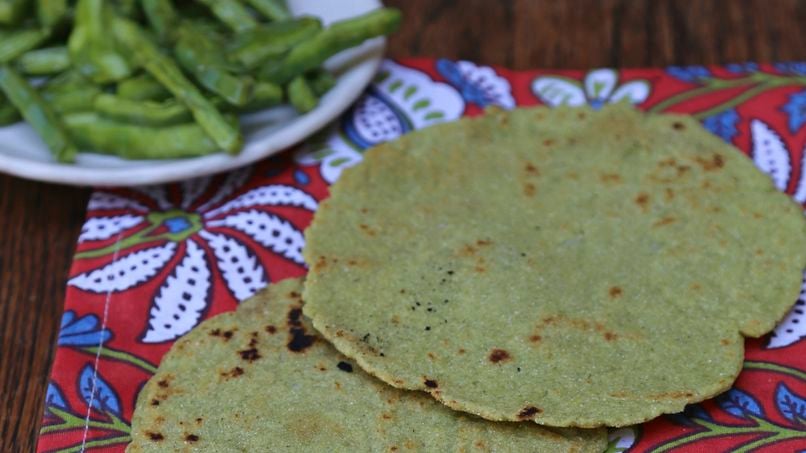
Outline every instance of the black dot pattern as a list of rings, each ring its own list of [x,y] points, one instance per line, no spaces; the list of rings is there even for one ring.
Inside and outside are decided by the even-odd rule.
[[[247,234],[259,243],[275,252],[300,264],[304,263],[301,252],[304,245],[304,238],[301,232],[289,222],[269,213],[253,210],[230,215],[224,219],[224,225],[237,229]],[[230,255],[218,254],[220,259],[228,260]]]
[[[130,253],[103,267],[78,276],[71,279],[71,285],[86,290],[98,293],[102,293],[127,289],[153,278],[175,253],[176,243],[168,243],[161,246]]]
[[[379,143],[391,140],[400,136],[403,132],[403,127],[401,121],[392,109],[380,99],[374,96],[368,96],[355,107],[354,124],[360,135],[372,143]]]
[[[219,269],[229,288],[239,300],[246,299],[268,284],[262,268],[255,255],[243,244],[234,238],[223,235],[206,232],[202,234],[214,252],[217,260]]]
[[[81,242],[93,240],[100,240],[107,239],[115,235],[139,224],[144,220],[141,216],[131,215],[125,215],[110,217],[96,217],[88,219],[82,228],[79,240]]]
[[[764,137],[760,141],[756,143],[754,150],[754,159],[760,167],[762,171],[769,174],[771,178],[777,187],[782,190],[788,176],[780,173],[780,166],[777,161],[777,148],[783,146],[780,137],[765,124],[758,120],[752,120],[751,125],[752,135]]]
[[[204,250],[193,241],[186,241],[183,257],[171,275],[166,278],[159,289],[150,309],[149,328],[141,340],[147,343],[167,341],[177,338],[191,329],[200,321],[201,315],[209,303],[211,274],[206,262]]]
[[[270,185],[254,189],[217,208],[206,213],[204,217],[211,218],[219,216],[220,214],[227,213],[231,215],[238,210],[255,206],[296,206],[305,208],[309,210],[315,210],[317,206],[316,200],[311,196],[298,188],[282,185]]]

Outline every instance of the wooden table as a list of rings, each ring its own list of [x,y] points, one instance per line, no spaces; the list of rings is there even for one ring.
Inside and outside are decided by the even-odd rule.
[[[806,1],[788,0],[433,0],[386,0],[386,4],[400,7],[406,15],[402,30],[391,39],[389,53],[392,57],[421,56],[458,58],[515,68],[588,68],[600,66],[662,66],[674,64],[711,64],[728,62],[806,60]],[[89,190],[31,182],[0,175],[0,329],[0,452],[33,451],[42,410],[43,398],[62,309],[65,285],[74,245],[81,227]]]

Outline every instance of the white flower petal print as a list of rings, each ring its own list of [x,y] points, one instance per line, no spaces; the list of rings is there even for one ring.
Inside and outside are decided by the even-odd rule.
[[[187,210],[208,188],[212,178],[208,176],[205,176],[184,181],[181,184],[182,200],[180,206],[183,210]]]
[[[119,216],[97,217],[90,217],[84,224],[77,242],[82,243],[86,241],[107,239],[144,221],[144,216],[125,214]]]
[[[353,150],[341,149],[335,152],[322,162],[320,172],[324,180],[331,184],[333,184],[339,178],[343,171],[358,164],[362,161],[363,157],[361,154]]]
[[[448,84],[435,81],[423,72],[386,60],[379,71],[379,78],[347,113],[342,116],[341,120],[327,131],[327,135],[314,138],[294,156],[301,165],[314,165],[321,162],[320,172],[325,180],[331,184],[337,180],[343,170],[361,161],[363,150],[380,143],[394,139],[405,133],[441,122],[455,120],[463,114],[465,105],[460,93]]]
[[[590,71],[584,78],[585,93],[589,99],[605,100],[608,99],[616,86],[618,79],[618,71],[608,68],[603,68]]]
[[[362,161],[362,154],[352,146],[346,142],[344,136],[340,133],[336,131],[330,135],[325,143],[316,145],[310,144],[302,147],[295,156],[295,160],[301,165],[314,165],[320,162],[320,174],[327,183],[332,184],[339,178],[343,170],[356,165]]]
[[[650,96],[651,86],[647,80],[634,80],[619,86],[619,74],[617,70],[609,68],[602,68],[588,72],[584,78],[582,84],[573,79],[559,76],[544,76],[536,78],[532,83],[532,91],[543,103],[551,107],[565,105],[574,107],[589,104],[595,109],[601,108],[605,103],[614,103],[626,100],[633,104],[640,104]]]
[[[410,122],[415,130],[441,122],[454,120],[460,117],[464,111],[464,101],[459,93],[454,88],[447,84],[435,81],[426,74],[418,70],[400,65],[390,60],[386,60],[381,64],[380,73],[384,78],[375,84],[379,92],[392,101],[394,107]]]
[[[806,202],[806,147],[803,148],[801,162],[800,179],[797,185],[793,198],[797,202],[802,204],[802,203]]]
[[[532,91],[543,103],[553,107],[562,105],[573,106],[581,106],[586,104],[586,96],[581,86],[576,81],[560,77],[550,76],[536,78],[532,84]]]
[[[751,122],[752,154],[753,159],[757,167],[762,171],[770,176],[776,188],[781,191],[785,191],[787,187],[791,169],[790,157],[785,144],[781,138],[772,128],[762,121],[754,118]]]
[[[493,104],[508,109],[515,108],[515,101],[511,93],[511,87],[509,82],[506,78],[499,76],[490,66],[479,66],[469,61],[458,61],[456,64],[463,77],[485,93],[485,97],[491,100]]]
[[[303,264],[302,251],[304,240],[302,233],[295,228],[291,223],[273,214],[255,210],[236,213],[219,220],[208,221],[208,225],[215,227],[222,226],[237,229],[248,235],[265,247],[299,264]]]
[[[186,253],[174,271],[165,281],[159,289],[156,296],[153,300],[149,315],[148,327],[141,340],[146,343],[157,343],[175,339],[192,329],[200,320],[209,302],[211,282],[211,273],[206,261],[204,251],[194,241],[188,240],[186,244]]]
[[[139,213],[148,213],[148,208],[135,200],[115,194],[97,191],[93,193],[88,204],[88,211],[101,210],[124,209],[135,211]]]
[[[153,186],[144,186],[136,187],[133,189],[146,195],[156,202],[159,208],[163,210],[167,210],[173,207],[173,203],[170,202],[167,196],[166,190],[165,186],[159,185]]]
[[[266,274],[255,254],[239,241],[230,237],[201,230],[200,235],[204,238],[213,250],[216,258],[218,267],[228,287],[236,298],[240,301],[246,300],[268,284]]]
[[[377,82],[354,106],[342,120],[344,131],[361,150],[396,138],[412,130],[425,127],[441,122],[458,118],[464,110],[464,101],[459,93],[449,85],[434,81],[422,72],[387,61],[383,64],[380,75],[381,81]]]
[[[176,243],[170,242],[163,245],[142,250],[124,256],[100,268],[80,274],[70,279],[68,284],[84,290],[97,293],[116,292],[126,290],[149,280],[157,274],[173,256],[176,249]]]
[[[196,212],[204,212],[215,206],[238,189],[239,187],[243,186],[250,176],[252,171],[252,167],[245,167],[228,173],[217,192],[212,195],[206,202],[196,208]]]
[[[626,99],[633,104],[639,104],[644,102],[649,97],[650,91],[650,83],[644,80],[635,80],[626,83],[618,87],[613,93],[609,100],[612,103],[616,103]]]
[[[806,337],[806,275],[802,286],[800,294],[795,304],[788,314],[777,326],[770,336],[767,348],[772,349],[788,346]]]
[[[636,429],[632,427],[625,427],[621,428],[608,430],[608,443],[612,444],[614,448],[614,451],[621,452],[625,452],[634,445],[636,438]],[[613,451],[612,449],[607,451]]]
[[[309,210],[313,211],[317,209],[318,204],[314,198],[304,191],[292,186],[284,185],[269,185],[253,189],[223,204],[219,207],[209,211],[204,214],[204,218],[212,218],[220,214],[247,207],[266,205],[275,205],[303,207]]]

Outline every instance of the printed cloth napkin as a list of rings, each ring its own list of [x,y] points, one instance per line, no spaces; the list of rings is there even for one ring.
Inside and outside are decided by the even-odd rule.
[[[694,66],[659,69],[599,69],[588,71],[510,71],[465,61],[412,59],[384,62],[376,79],[361,97],[337,122],[299,147],[235,172],[163,186],[96,190],[92,196],[71,269],[55,362],[47,389],[46,404],[38,447],[39,451],[123,450],[129,440],[130,422],[138,392],[174,341],[205,319],[231,309],[271,282],[306,273],[301,253],[305,229],[322,199],[343,170],[360,162],[365,149],[416,129],[482,112],[488,105],[503,108],[534,105],[601,105],[625,100],[649,112],[677,112],[695,115],[707,129],[745,152],[776,186],[802,204],[806,196],[806,63],[760,64],[748,63],[711,67]],[[803,291],[789,314],[770,336],[747,340],[744,369],[733,389],[710,401],[689,406],[684,413],[661,417],[640,426],[611,430],[609,452],[799,451],[806,448],[806,305]]]

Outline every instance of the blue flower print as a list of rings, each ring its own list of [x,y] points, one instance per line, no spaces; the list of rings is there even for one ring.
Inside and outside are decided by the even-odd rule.
[[[512,96],[510,84],[505,78],[498,76],[492,68],[484,66],[479,66],[467,61],[459,61],[455,62],[447,59],[439,59],[436,64],[437,71],[452,85],[458,89],[465,101],[476,104],[480,107],[485,107],[493,105],[509,109],[514,108],[515,102]]]
[[[788,74],[797,75],[806,75],[806,62],[785,62],[781,63],[775,63],[773,66],[780,72]]]
[[[782,382],[777,385],[775,396],[776,405],[780,413],[786,418],[791,421],[802,425],[806,420],[806,398],[795,393]]]
[[[781,109],[788,114],[788,125],[791,133],[794,134],[806,123],[806,91],[802,91],[802,92],[791,94],[787,103]]]
[[[55,407],[67,410],[69,410],[69,408],[63,393],[56,383],[52,382],[49,382],[47,388],[45,398],[45,412],[47,415],[49,407]]]
[[[596,110],[608,103],[627,102],[634,105],[642,104],[650,96],[651,86],[649,81],[641,79],[630,81],[620,84],[620,76],[618,71],[610,68],[601,68],[587,72],[582,81],[566,77],[550,75],[537,77],[532,83],[532,92],[545,104],[552,107],[563,105],[575,107],[587,104]]]
[[[748,393],[737,388],[733,388],[719,396],[716,400],[718,405],[727,412],[737,417],[746,418],[750,415],[758,417],[764,417],[764,412],[760,404]]]
[[[672,76],[680,80],[691,83],[697,83],[702,79],[711,77],[711,72],[703,66],[673,66],[668,68],[667,69],[667,73]]]
[[[725,65],[725,69],[729,72],[736,74],[746,74],[760,71],[757,63],[753,62],[743,62],[741,63],[731,63]]]
[[[68,310],[63,314],[58,341],[58,346],[79,347],[91,347],[98,346],[112,338],[112,332],[107,329],[101,329],[98,317],[92,313],[78,318],[74,311]]]
[[[737,126],[740,118],[735,109],[730,109],[723,112],[707,117],[703,122],[703,126],[711,132],[720,137],[726,142],[731,143],[733,139],[738,133]]]
[[[109,412],[122,417],[122,409],[119,397],[111,385],[99,374],[94,370],[91,364],[87,364],[82,370],[77,381],[79,394],[88,406],[101,412]]]

